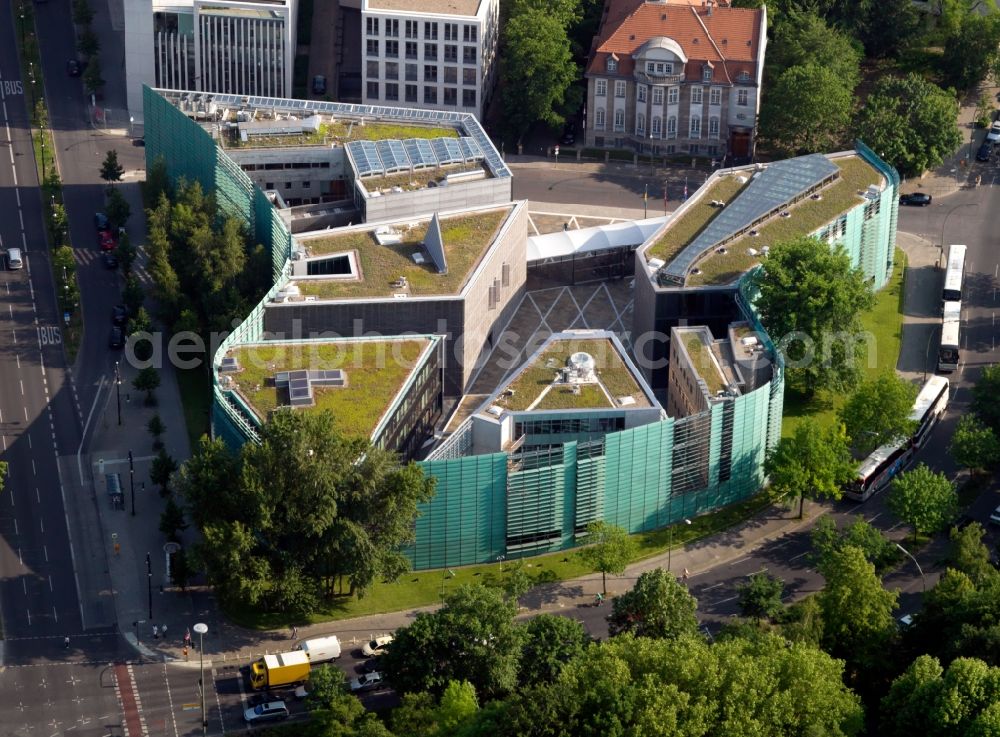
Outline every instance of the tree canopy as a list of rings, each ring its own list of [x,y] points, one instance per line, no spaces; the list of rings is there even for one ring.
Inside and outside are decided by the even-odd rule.
[[[993,429],[986,425],[975,414],[966,414],[961,417],[951,440],[949,450],[956,462],[974,472],[986,471],[1000,463],[1000,441]]]
[[[893,480],[887,500],[887,506],[894,514],[913,528],[914,536],[922,532],[935,532],[945,528],[952,520],[958,507],[958,499],[954,486],[943,473],[933,471],[923,463],[901,474]]]
[[[833,247],[815,238],[804,237],[774,245],[761,268],[753,274],[753,284],[760,291],[754,302],[765,328],[775,340],[786,359],[789,382],[802,392],[810,394],[821,388],[844,390],[855,386],[860,376],[860,347],[864,339],[858,316],[873,305],[874,298],[861,270],[851,266],[850,258],[841,246]]]
[[[843,487],[855,470],[843,433],[839,428],[824,428],[815,420],[811,418],[798,423],[792,436],[781,438],[778,444],[766,457],[764,468],[770,482],[770,489],[775,496],[799,497],[799,517],[803,515],[805,497],[839,499],[843,493]]]
[[[877,447],[912,435],[918,423],[909,419],[918,391],[915,385],[892,373],[886,372],[873,379],[859,383],[838,413],[853,446],[860,455],[867,456]]]
[[[602,591],[607,594],[606,574],[623,575],[628,564],[634,556],[637,548],[636,544],[624,528],[601,521],[588,523],[586,538],[582,541],[583,547],[577,552],[585,563],[602,574]]]
[[[824,516],[817,520],[810,535],[816,564],[821,568],[828,564],[834,552],[847,544],[862,550],[865,557],[879,572],[884,570],[900,559],[900,552],[893,541],[861,516],[857,514],[852,522],[839,531],[836,522],[831,516]]]
[[[785,587],[784,581],[765,573],[754,573],[745,580],[737,585],[740,609],[744,616],[758,619],[775,617],[783,607],[782,601]]]
[[[1000,433],[1000,363],[984,367],[972,390],[972,403],[971,407],[974,412],[982,421],[996,432]]]
[[[765,70],[768,83],[765,88],[765,95],[770,94],[766,88],[786,70],[812,63],[830,70],[842,84],[852,92],[860,80],[860,67],[862,51],[858,42],[842,32],[829,26],[815,11],[802,10],[780,15],[770,30],[765,60]]]
[[[612,614],[608,617],[610,633],[617,634],[628,632],[640,636],[663,638],[679,637],[686,633],[696,632],[698,626],[695,614],[697,602],[684,585],[679,582],[672,573],[660,568],[641,573],[632,589],[612,600]]]
[[[113,149],[108,151],[105,159],[102,164],[100,176],[109,184],[120,181],[124,171],[124,167],[119,163],[118,158],[117,151]]]
[[[941,62],[947,84],[960,90],[967,90],[972,88],[984,79],[993,59],[997,57],[1000,40],[1000,14],[996,13],[994,7],[994,12],[989,14],[967,13],[963,15],[959,28],[947,37]]]
[[[811,62],[806,64],[788,68],[777,78],[765,97],[760,113],[760,134],[776,152],[788,156],[793,156],[838,149],[842,144],[852,116],[853,92],[849,79],[838,77],[835,70]]]

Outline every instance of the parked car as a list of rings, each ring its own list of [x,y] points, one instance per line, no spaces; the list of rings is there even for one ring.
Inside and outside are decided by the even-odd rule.
[[[9,270],[17,270],[23,268],[23,262],[21,249],[15,247],[7,249],[7,265]]]
[[[380,655],[376,655],[365,661],[361,667],[361,671],[366,674],[380,671],[381,659]]]
[[[75,59],[71,59],[67,61],[66,67],[68,76],[73,77],[79,77],[82,71],[80,63]]]
[[[126,306],[123,304],[118,304],[113,308],[112,315],[112,322],[114,325],[121,326],[127,322],[128,316],[128,312]]]
[[[376,638],[365,644],[362,649],[362,655],[367,658],[385,652],[394,638],[390,635],[385,635]]]
[[[325,76],[321,75],[315,75],[312,80],[312,92],[317,95],[321,95],[325,94],[327,89]]]
[[[998,120],[993,122],[986,136],[986,141],[991,142],[995,142],[1000,141],[1000,120]]]
[[[377,672],[372,672],[355,678],[350,681],[350,691],[357,692],[377,689],[384,685],[384,680],[382,675]]]
[[[571,128],[567,128],[564,132],[561,139],[561,145],[572,146],[575,144],[575,131]]]
[[[118,268],[119,264],[117,255],[115,251],[104,251],[102,258],[103,262],[106,268],[113,270]]]
[[[265,702],[244,710],[244,721],[252,724],[256,723],[286,719],[289,715],[289,711],[283,700]]]
[[[976,160],[981,161],[988,162],[991,158],[993,146],[988,142],[984,142],[979,148],[976,155]]]
[[[990,514],[989,520],[991,523],[1000,525],[1000,507],[998,507]]]
[[[913,192],[915,193],[905,194],[900,197],[899,202],[900,205],[918,206],[927,206],[931,204],[932,200],[932,196],[928,194],[920,192]]]
[[[95,212],[94,219],[95,227],[98,232],[110,230],[110,223],[108,218],[103,212]]]
[[[117,247],[117,243],[113,235],[107,230],[98,231],[98,241],[101,251],[114,251]]]
[[[118,326],[113,326],[109,336],[109,348],[119,350],[124,348],[125,342],[124,330]]]

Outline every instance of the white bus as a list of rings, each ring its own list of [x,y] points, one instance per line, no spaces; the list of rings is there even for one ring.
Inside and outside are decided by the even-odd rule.
[[[958,368],[960,359],[960,345],[961,302],[948,301],[944,305],[940,344],[938,356],[938,371],[947,373],[954,371]]]
[[[909,417],[918,424],[912,437],[877,448],[861,465],[856,476],[845,490],[845,496],[856,501],[864,501],[883,488],[902,470],[906,467],[913,456],[926,442],[931,431],[946,409],[949,398],[949,382],[945,377],[934,376],[927,381],[919,393]]]
[[[965,266],[966,250],[966,245],[951,245],[948,250],[944,286],[942,294],[942,303],[951,302],[960,302],[962,298],[962,290]]]

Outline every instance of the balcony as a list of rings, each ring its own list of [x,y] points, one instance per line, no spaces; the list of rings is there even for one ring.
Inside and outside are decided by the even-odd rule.
[[[684,74],[662,75],[664,76],[648,74],[643,71],[636,69],[633,74],[636,82],[649,85],[673,85],[682,83],[684,80]]]

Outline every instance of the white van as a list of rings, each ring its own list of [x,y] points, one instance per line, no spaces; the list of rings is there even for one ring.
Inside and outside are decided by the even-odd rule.
[[[306,653],[307,659],[313,664],[329,661],[338,658],[341,654],[341,646],[338,637],[334,636],[306,640],[299,644],[298,649]]]
[[[23,263],[21,251],[19,248],[9,248],[7,252],[7,259],[8,267],[11,271],[23,268]]]

